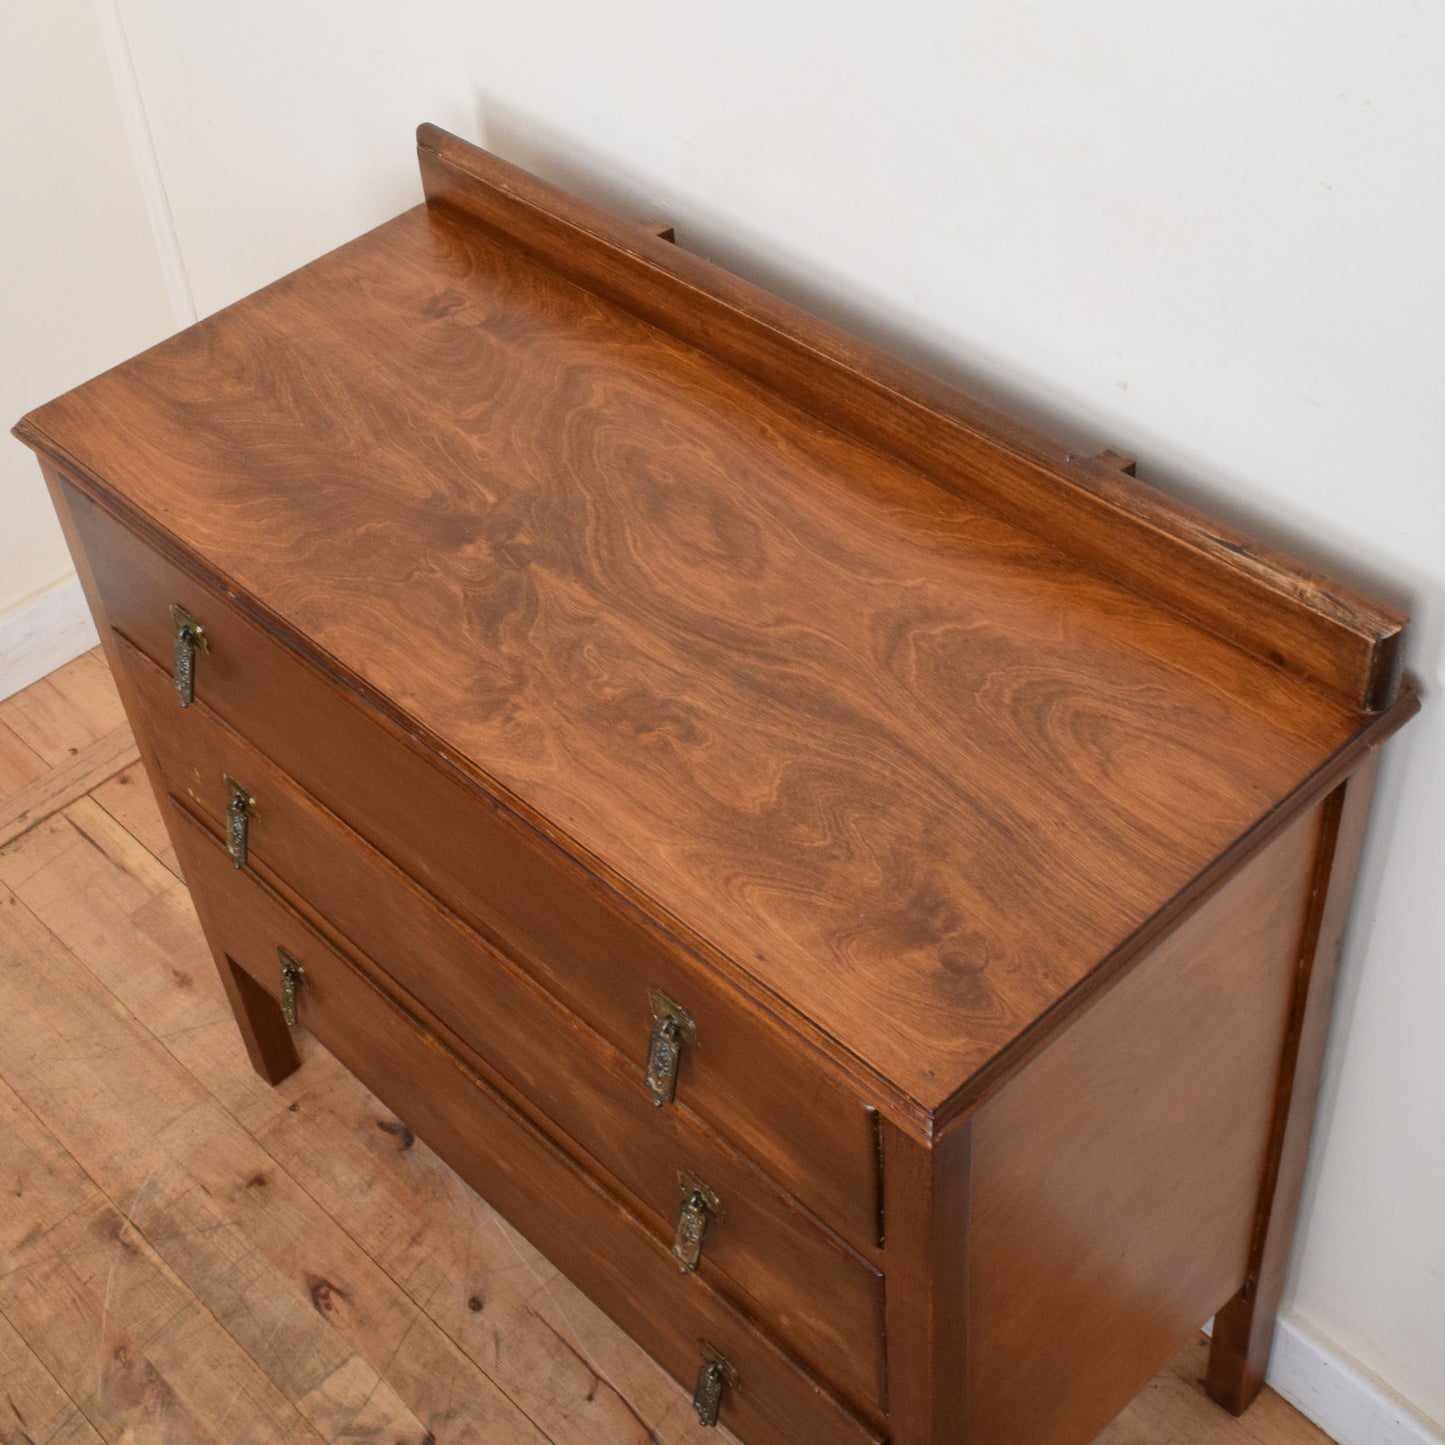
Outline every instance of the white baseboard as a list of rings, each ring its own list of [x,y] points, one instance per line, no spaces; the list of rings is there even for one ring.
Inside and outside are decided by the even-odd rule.
[[[1445,1445],[1445,1431],[1414,1413],[1363,1367],[1296,1321],[1280,1319],[1267,1374],[1268,1385],[1340,1445]]]
[[[7,698],[96,645],[99,639],[78,580],[74,576],[50,589],[27,600],[0,618],[0,700]]]

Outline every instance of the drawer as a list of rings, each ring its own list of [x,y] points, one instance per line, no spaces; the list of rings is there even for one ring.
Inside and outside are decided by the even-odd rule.
[[[878,1445],[882,1437],[749,1323],[696,1274],[680,1274],[668,1248],[546,1136],[530,1124],[420,1022],[328,944],[260,880],[233,869],[221,847],[183,807],[173,803],[177,849],[215,953],[243,970],[275,997],[280,991],[277,947],[284,947],[306,971],[297,999],[299,1020],[686,1387],[692,1389],[699,1366],[699,1341],[708,1341],[737,1371],[737,1386],[725,1393],[721,1420],[752,1442],[791,1445],[802,1439],[822,1445]]]
[[[748,1004],[724,979],[501,805],[417,747],[401,729],[301,657],[240,606],[172,564],[69,485],[67,497],[112,626],[167,671],[175,651],[171,604],[184,606],[205,628],[209,650],[197,657],[195,694],[408,874],[521,962],[575,1013],[629,1058],[644,1059],[654,1023],[650,989],[675,1001],[694,1023],[691,1039],[682,1045],[676,1095],[858,1248],[872,1248],[877,1240],[880,1195],[875,1115],[831,1074],[805,1043]],[[186,728],[192,712],[173,701],[173,727]]]
[[[683,1105],[662,1111],[652,1106],[639,1064],[614,1050],[313,800],[197,701],[179,727],[170,677],[120,639],[118,649],[167,788],[223,831],[231,777],[243,783],[255,806],[247,831],[247,860],[359,945],[384,975],[472,1049],[637,1198],[660,1230],[676,1227],[684,1201],[683,1174],[706,1184],[719,1200],[720,1213],[708,1213],[700,1268],[727,1293],[740,1294],[790,1347],[857,1404],[878,1408],[883,1403],[883,1278],[871,1264],[783,1195]]]

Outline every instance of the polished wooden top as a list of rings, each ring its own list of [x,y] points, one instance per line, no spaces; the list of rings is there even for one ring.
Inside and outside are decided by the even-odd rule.
[[[964,1101],[1299,804],[1336,778],[1411,705],[1373,715],[1230,642],[967,496],[967,476],[950,489],[727,363],[574,282],[473,218],[439,201],[406,214],[33,413],[17,430],[131,522],[196,552],[227,585],[312,642],[341,678],[391,699],[413,729],[706,955],[721,957],[849,1067],[924,1111]]]

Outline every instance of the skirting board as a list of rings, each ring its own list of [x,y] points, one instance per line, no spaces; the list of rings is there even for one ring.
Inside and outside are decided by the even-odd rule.
[[[10,696],[98,644],[98,636],[78,580],[74,576],[19,605],[0,619],[0,700]]]
[[[1316,1335],[1288,1319],[1280,1319],[1266,1378],[1270,1387],[1341,1445],[1445,1445],[1445,1432],[1416,1415],[1362,1367]]]

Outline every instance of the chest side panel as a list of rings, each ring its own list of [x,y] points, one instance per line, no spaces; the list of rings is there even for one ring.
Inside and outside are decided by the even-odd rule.
[[[971,1445],[1072,1445],[1092,1437],[1238,1287],[1247,1263],[1321,829],[1319,807],[1294,824],[985,1105],[974,1118],[969,1300]]]

